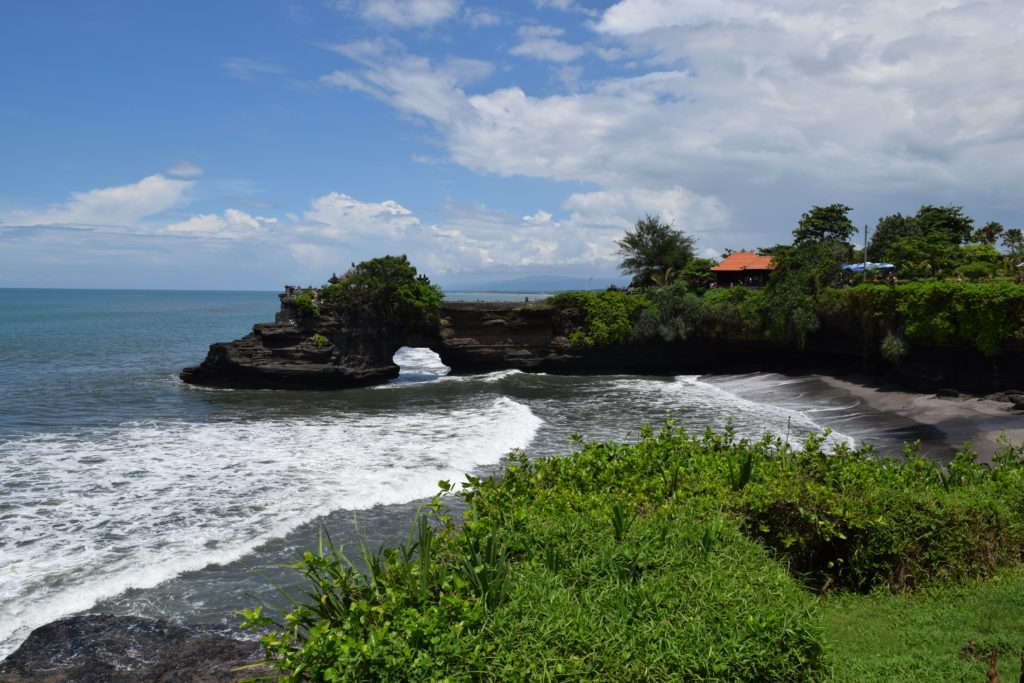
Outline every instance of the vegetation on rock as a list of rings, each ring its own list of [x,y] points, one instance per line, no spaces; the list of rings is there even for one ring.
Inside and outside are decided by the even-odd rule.
[[[444,296],[439,287],[430,283],[427,276],[418,274],[405,255],[380,257],[356,264],[336,281],[317,289],[308,289],[293,298],[298,311],[319,319],[328,307],[343,320],[372,320],[382,325],[398,327],[409,331],[434,329],[439,321],[440,303]]]

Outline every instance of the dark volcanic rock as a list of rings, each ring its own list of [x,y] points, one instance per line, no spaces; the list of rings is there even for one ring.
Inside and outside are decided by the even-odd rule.
[[[222,683],[260,675],[260,668],[235,672],[231,669],[263,661],[262,647],[255,641],[245,641],[232,637],[238,630],[218,625],[196,626],[175,625],[161,620],[103,615],[88,615],[64,618],[36,629],[17,650],[0,663],[0,683],[45,683],[61,681],[80,683],[104,682],[109,683],[190,681],[204,683]]]
[[[304,291],[289,286],[281,296],[281,308],[274,323],[257,323],[250,334],[234,342],[214,343],[202,364],[181,371],[182,380],[191,384],[232,388],[339,389],[380,384],[398,376],[399,368],[393,362],[394,353],[402,346],[430,347],[456,375],[508,369],[555,374],[660,374],[767,371],[789,373],[867,373],[924,394],[939,391],[951,398],[963,392],[981,394],[1024,384],[1024,366],[1017,352],[986,358],[978,349],[914,346],[909,357],[895,366],[882,358],[876,339],[862,329],[860,321],[834,321],[808,336],[805,347],[757,338],[690,338],[685,341],[646,340],[593,348],[572,347],[567,338],[580,322],[554,307],[520,302],[442,302],[437,328],[412,332],[363,312],[358,319],[325,303],[318,318],[302,313],[293,301]],[[1019,409],[1024,409],[1024,398],[1008,398]]]

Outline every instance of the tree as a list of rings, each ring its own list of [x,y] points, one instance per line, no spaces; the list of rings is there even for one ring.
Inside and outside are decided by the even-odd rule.
[[[917,225],[912,217],[904,216],[900,213],[880,218],[875,228],[868,246],[868,256],[871,261],[889,261],[894,260],[893,247],[898,241],[908,238],[917,238],[921,236]]]
[[[922,205],[914,218],[922,235],[932,241],[942,241],[948,244],[959,245],[969,241],[973,232],[973,219],[963,214],[963,209],[959,206],[953,206],[937,207],[929,205]]]
[[[620,271],[632,277],[631,287],[645,287],[652,283],[655,275],[659,275],[663,281],[668,270],[672,269],[678,274],[694,256],[694,238],[687,236],[681,231],[673,229],[671,225],[661,221],[659,216],[648,215],[637,221],[633,230],[627,231],[623,238],[617,241],[618,254],[624,257],[619,266]]]
[[[831,240],[845,242],[858,230],[847,216],[852,208],[838,203],[824,207],[812,206],[810,211],[803,214],[799,222],[799,227],[793,231],[794,246],[808,242],[819,242],[825,240]]]
[[[972,237],[972,241],[986,245],[994,245],[999,237],[1004,231],[1003,226],[997,222],[988,222],[982,227],[975,231]]]
[[[1020,228],[1009,228],[1003,234],[1002,241],[1002,245],[1010,250],[1010,253],[1015,256],[1020,255],[1024,252],[1024,234]]]
[[[376,320],[390,324],[395,324],[410,330],[421,329],[426,330],[433,329],[439,319],[440,304],[444,295],[438,286],[431,284],[425,275],[420,275],[404,254],[400,256],[387,256],[376,258],[356,264],[340,278],[331,278],[336,281],[325,286],[319,290],[324,299],[333,303],[350,316],[370,316]]]

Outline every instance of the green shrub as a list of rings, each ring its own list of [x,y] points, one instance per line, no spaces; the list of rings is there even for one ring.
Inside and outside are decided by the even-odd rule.
[[[356,264],[336,282],[326,285],[318,291],[324,305],[330,305],[339,317],[349,321],[370,318],[375,322],[408,330],[431,330],[436,328],[440,318],[440,305],[443,298],[440,288],[432,284],[425,275],[418,275],[415,267],[411,265],[405,255],[380,257]]]
[[[880,349],[882,356],[891,363],[895,364],[899,364],[906,358],[909,353],[909,347],[905,339],[896,333],[888,332],[882,342]]]
[[[460,496],[467,507],[461,527],[445,515],[437,498],[429,516],[419,515],[405,545],[372,553],[361,547],[366,572],[359,572],[329,541],[294,566],[310,583],[302,598],[276,623],[259,608],[245,611],[247,625],[273,629],[261,639],[271,662],[288,680],[597,680],[820,680],[828,677],[815,599],[785,572],[818,589],[909,589],[936,582],[986,576],[999,566],[1020,562],[1024,548],[1024,449],[1005,446],[993,468],[975,463],[968,451],[943,468],[908,453],[904,460],[880,459],[869,448],[825,447],[826,435],[813,435],[796,448],[769,434],[755,441],[737,438],[731,428],[691,435],[669,423],[659,430],[643,427],[634,443],[582,443],[570,456],[535,459],[514,452],[497,478],[468,477]]]
[[[317,319],[321,318],[322,314],[314,296],[316,290],[310,289],[304,291],[293,298],[293,302],[300,314],[310,316]]]
[[[560,310],[571,345],[579,347],[590,347],[624,343],[629,339],[639,312],[649,304],[644,296],[612,291],[590,292],[575,291],[561,293],[548,298],[545,303]]]
[[[325,348],[330,345],[330,341],[326,337],[319,333],[315,333],[310,339],[313,344],[318,348]]]

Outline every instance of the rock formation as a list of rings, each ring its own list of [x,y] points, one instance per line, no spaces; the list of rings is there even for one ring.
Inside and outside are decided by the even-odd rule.
[[[579,323],[564,310],[538,302],[442,302],[437,323],[410,330],[386,315],[354,314],[325,301],[312,313],[295,301],[307,291],[289,286],[281,296],[281,308],[273,323],[257,323],[250,334],[238,340],[212,344],[207,358],[199,365],[182,370],[181,379],[192,384],[227,388],[336,389],[376,385],[397,377],[400,369],[391,359],[401,346],[430,347],[455,375],[509,369],[556,374],[665,374],[764,371],[837,374],[863,371],[926,393],[947,387],[978,394],[1024,387],[1024,366],[1017,355],[986,357],[973,348],[916,346],[912,357],[898,366],[885,361],[876,350],[877,344],[866,344],[858,326],[847,329],[827,324],[809,336],[803,349],[769,340],[691,337],[684,341],[664,342],[658,339],[595,347],[572,346],[567,339]]]
[[[36,629],[18,649],[0,663],[0,681],[7,683],[30,683],[102,681],[109,683],[132,683],[150,681],[192,681],[204,683],[220,683],[267,674],[258,667],[239,672],[233,669],[263,661],[263,649],[258,641],[237,639],[237,628],[215,625],[197,626],[178,625],[155,619],[101,615],[85,615],[61,619]]]
[[[637,345],[614,346],[592,349],[571,347],[566,337],[566,323],[555,308],[521,302],[443,302],[436,330],[412,330],[364,315],[353,318],[337,307],[323,305],[316,316],[297,305],[296,300],[305,290],[289,287],[280,295],[281,309],[273,323],[257,323],[250,334],[238,340],[212,344],[207,357],[200,365],[182,370],[181,378],[190,384],[232,388],[337,389],[380,384],[398,376],[399,370],[391,358],[401,346],[430,347],[455,374],[466,374],[507,368],[555,373],[648,372],[666,371],[677,362],[667,363],[665,354],[647,354]]]

